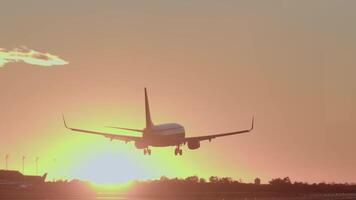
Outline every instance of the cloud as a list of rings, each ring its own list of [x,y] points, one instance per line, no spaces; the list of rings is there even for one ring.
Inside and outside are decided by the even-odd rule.
[[[34,50],[28,49],[29,48],[22,46],[24,47],[14,49],[14,50],[10,51],[0,48],[0,67],[4,67],[6,64],[16,62],[24,62],[29,64],[48,67],[48,66],[61,65],[65,65],[69,63],[55,55],[53,55],[49,53],[42,53]]]

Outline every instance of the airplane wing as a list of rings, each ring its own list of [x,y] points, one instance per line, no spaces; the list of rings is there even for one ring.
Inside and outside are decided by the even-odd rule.
[[[253,130],[254,126],[254,118],[253,116],[252,121],[251,128],[249,129],[237,131],[233,132],[223,133],[209,135],[201,136],[191,137],[187,137],[185,140],[185,142],[194,141],[199,141],[208,140],[210,141],[215,138],[220,137],[234,135],[238,134],[247,133]]]
[[[110,139],[111,140],[115,139],[117,140],[121,140],[127,142],[132,141],[136,141],[142,139],[142,137],[138,137],[132,136],[122,135],[107,133],[95,131],[90,130],[86,130],[82,129],[72,128],[68,126],[67,125],[63,115],[63,121],[66,128],[73,131],[85,133],[92,134],[101,135],[105,137]]]
[[[123,130],[133,131],[138,132],[142,132],[143,134],[143,130],[139,129],[126,128],[113,126],[106,126],[107,128],[111,128]]]

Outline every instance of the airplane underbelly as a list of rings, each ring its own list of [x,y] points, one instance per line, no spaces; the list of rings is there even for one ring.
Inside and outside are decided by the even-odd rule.
[[[147,139],[147,143],[150,145],[148,146],[160,147],[171,146],[175,146],[181,144],[184,140],[184,133],[178,133],[180,134],[162,135],[153,135],[148,138]]]
[[[183,143],[185,138],[185,131],[183,127],[181,125],[177,124],[160,124],[162,125],[157,125],[153,127],[154,128],[148,130],[144,133],[143,138],[147,146],[162,147],[179,145]]]

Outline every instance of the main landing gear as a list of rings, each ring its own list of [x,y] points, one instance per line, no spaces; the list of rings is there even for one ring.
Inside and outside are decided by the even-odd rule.
[[[182,153],[182,148],[181,150],[179,146],[178,145],[175,149],[175,155],[177,156],[178,155],[182,155],[183,151]]]
[[[147,155],[151,155],[151,148],[150,150],[147,146],[147,148],[144,148],[144,155],[149,154]]]

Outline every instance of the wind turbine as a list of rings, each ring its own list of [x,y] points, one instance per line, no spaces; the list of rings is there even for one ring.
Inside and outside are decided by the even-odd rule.
[[[11,155],[7,154],[5,156],[5,169],[8,170],[8,160],[10,156]]]
[[[25,162],[26,156],[22,156],[22,169],[23,175],[25,172]]]
[[[38,175],[38,165],[39,157],[37,157],[35,158],[36,166],[36,175]]]

